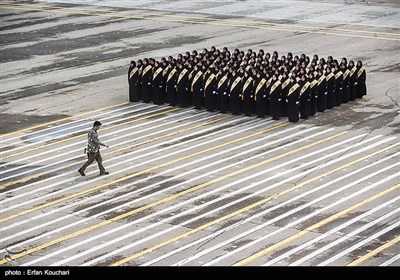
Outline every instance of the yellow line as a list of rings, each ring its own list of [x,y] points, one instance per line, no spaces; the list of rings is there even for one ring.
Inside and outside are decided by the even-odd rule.
[[[343,132],[323,139],[308,145],[275,157],[271,159],[262,162],[231,173],[202,184],[180,192],[165,198],[140,207],[92,226],[67,235],[28,250],[27,251],[13,256],[13,259],[17,259],[29,254],[36,252],[53,245],[91,231],[98,228],[120,220],[159,205],[180,197],[210,185],[246,171],[259,166],[293,153],[310,147],[337,137],[348,132]],[[194,156],[214,149],[258,135],[288,125],[288,123],[286,122],[238,139],[189,155],[175,160],[170,161],[136,173],[85,191],[68,196],[70,198],[96,190],[106,186],[126,180],[144,173],[152,171],[156,169]],[[0,261],[0,265],[9,262],[5,259]],[[57,201],[66,200],[63,198]],[[0,222],[4,222],[3,218]],[[53,204],[55,203],[49,202]]]
[[[370,258],[380,253],[386,249],[400,242],[400,236],[397,236],[397,237],[393,239],[385,244],[377,248],[360,258],[346,265],[347,266],[356,266],[360,264]]]
[[[123,103],[95,110],[91,110],[90,112],[87,112],[72,116],[57,120],[45,123],[31,127],[3,134],[0,135],[0,137],[3,137],[26,131],[31,130],[45,126],[60,122],[79,117],[101,111],[128,104],[130,102],[125,102],[127,103]]]
[[[133,148],[153,142],[161,139],[181,133],[201,127],[207,125],[232,117],[226,116],[210,121],[206,122],[186,128],[164,135],[152,138],[148,140],[138,143],[121,148],[104,154],[105,156],[113,154],[122,151]],[[39,177],[44,175],[64,169],[72,166],[80,164],[85,162],[87,160],[82,160],[51,170],[49,170],[33,175],[17,180],[9,182],[0,186],[0,190],[12,185],[25,182]]]
[[[1,157],[0,160],[4,160],[13,157],[33,151],[45,148],[68,141],[84,136],[87,132],[83,132],[79,135],[60,140],[56,140],[55,142],[49,143],[39,146],[21,151],[21,152],[11,154],[7,156]],[[141,117],[137,119],[134,119],[130,121],[117,124],[108,126],[102,128],[102,131],[110,129],[135,122],[142,120],[144,120],[150,118],[170,112],[175,111],[180,109],[178,108],[174,108],[164,111],[160,112],[147,116]]]
[[[149,16],[159,16],[177,18],[190,19],[194,19],[208,21],[230,22],[235,23],[244,23],[268,25],[277,26],[283,26],[299,28],[313,29],[334,30],[346,32],[366,33],[373,34],[389,35],[396,36],[400,36],[400,33],[384,32],[363,30],[351,29],[329,27],[311,26],[291,24],[284,24],[265,21],[244,21],[240,20],[224,19],[205,17],[189,16],[191,17],[164,13],[166,12],[142,11],[136,11],[138,10],[130,11],[107,10],[99,9],[92,9],[78,8],[55,6],[49,6],[26,4],[14,4],[19,6],[36,7],[41,7],[47,9],[55,8],[73,10],[84,11],[93,12],[91,11],[104,12],[114,14],[129,14],[127,15],[136,14],[145,14]]]
[[[303,236],[308,233],[313,231],[341,217],[347,215],[351,211],[362,206],[367,203],[372,201],[382,196],[400,188],[400,184],[397,184],[384,191],[377,194],[350,207],[339,212],[311,226],[310,226],[294,235],[291,236],[263,250],[258,252],[255,254],[241,261],[237,262],[234,266],[239,266],[246,265],[254,260],[267,254],[278,249],[278,248],[283,246]]]
[[[261,205],[290,191],[296,188],[289,188],[288,190],[276,194],[263,199],[248,206],[215,220],[205,224],[197,228],[191,230],[173,238],[156,245],[145,250],[134,254],[117,262],[113,264],[113,266],[120,265],[157,249],[164,246],[197,232],[222,221]],[[322,176],[318,176],[306,182],[311,182],[319,179]],[[392,145],[386,148],[379,150],[380,153],[386,151],[390,147],[394,147]],[[346,166],[357,163],[360,160],[356,160],[351,163],[347,164]],[[372,154],[368,156],[369,158]],[[328,174],[328,172],[324,174]]]
[[[187,155],[183,157],[172,160],[165,163],[154,166],[149,168],[118,179],[95,187],[76,193],[61,198],[50,202],[39,205],[30,209],[25,210],[19,213],[8,216],[4,218],[0,219],[0,223],[7,221],[26,214],[33,212],[52,205],[77,197],[84,195],[89,193],[106,187],[110,185],[118,183],[126,180],[155,170],[192,157],[214,150],[221,147],[253,137],[261,134],[287,125],[289,123],[283,123],[255,133],[212,147],[198,152]]]
[[[125,258],[113,264],[113,266],[118,265],[125,263],[142,255],[146,254],[166,245],[176,241],[177,240],[192,234],[212,225],[249,210],[262,204],[271,199],[272,198],[268,197],[248,206],[210,222],[175,237],[166,241],[151,247],[147,249]],[[202,184],[196,187],[196,189],[213,184],[236,175],[237,175],[265,164],[287,156],[289,155],[303,150],[330,140],[337,137],[347,133],[346,131],[341,133],[337,134],[315,142],[313,143],[296,149],[263,161],[259,163],[246,167],[240,170],[236,171]],[[190,189],[186,191],[192,191]]]
[[[158,21],[175,22],[197,24],[201,24],[221,26],[248,28],[258,29],[265,30],[282,31],[289,32],[300,32],[316,34],[330,35],[351,37],[358,38],[363,38],[384,40],[395,41],[400,41],[400,38],[383,37],[375,36],[356,35],[352,34],[337,33],[318,31],[313,31],[297,29],[288,29],[272,27],[266,27],[250,25],[232,24],[226,24],[218,22],[210,22],[202,21],[202,22],[191,20],[183,20],[167,19],[159,17],[157,18],[152,17],[130,16],[122,16],[114,13],[108,12],[108,14],[100,14],[80,12],[73,12],[50,10],[45,10],[57,13],[72,14],[76,14],[91,15],[111,17],[117,17],[129,19],[138,19]],[[10,9],[14,9],[27,10],[27,9],[12,7],[6,7]],[[30,8],[30,10],[43,10],[41,9]],[[379,34],[378,32],[374,34]]]

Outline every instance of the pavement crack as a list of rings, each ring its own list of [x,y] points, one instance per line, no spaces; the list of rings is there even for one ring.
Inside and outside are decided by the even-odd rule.
[[[394,85],[394,86],[389,88],[389,89],[386,90],[385,95],[386,96],[391,99],[394,104],[399,108],[400,108],[400,107],[397,101],[395,100],[394,99],[391,95],[387,94],[390,93],[388,92],[399,85]]]

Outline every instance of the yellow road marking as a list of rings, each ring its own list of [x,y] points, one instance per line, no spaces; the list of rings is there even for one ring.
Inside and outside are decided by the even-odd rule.
[[[105,156],[113,154],[118,152],[150,143],[161,139],[181,133],[201,127],[207,125],[232,117],[226,116],[213,120],[209,121],[193,126],[186,128],[164,135],[152,138],[148,140],[121,148],[104,154]],[[82,160],[50,170],[49,170],[33,175],[17,180],[9,182],[0,186],[0,190],[12,185],[25,182],[53,172],[55,172],[72,166],[86,162],[86,159]]]
[[[147,249],[125,258],[113,264],[113,266],[128,262],[129,261],[171,243],[177,240],[188,236],[205,228],[215,224],[246,211],[247,211],[264,203],[272,198],[268,197],[250,205],[246,207],[240,209],[222,217],[191,230],[175,237],[166,241],[151,247]],[[303,150],[322,143],[347,133],[346,131],[341,133],[337,134],[315,142],[307,145],[274,157],[263,161],[259,163],[249,166],[237,171],[235,171],[223,176],[202,184],[194,188],[202,188],[204,187],[231,177],[273,161],[285,157],[289,155]],[[186,191],[190,191],[190,189]]]
[[[222,26],[237,27],[258,29],[267,30],[291,32],[302,32],[307,33],[328,35],[341,36],[360,38],[376,39],[383,40],[396,41],[400,41],[400,38],[383,37],[377,36],[356,35],[352,34],[336,33],[320,31],[313,31],[297,29],[288,29],[272,27],[268,27],[255,25],[227,24],[221,23],[220,19],[214,19],[219,22],[211,22],[207,20],[199,22],[200,21],[189,20],[167,19],[159,17],[159,18],[150,17],[134,16],[123,16],[119,15],[114,12],[106,12],[109,14],[102,14],[79,12],[73,12],[53,10],[45,10],[56,13],[73,14],[94,15],[99,16],[116,17],[130,19],[138,19],[159,21],[174,22],[211,25]],[[10,9],[25,10],[37,10],[42,11],[43,9],[30,8],[28,9],[13,7],[9,7],[5,7]],[[372,34],[380,34],[378,31]],[[398,35],[396,34],[390,34],[393,35]]]
[[[263,199],[248,206],[215,220],[205,224],[197,228],[191,230],[154,246],[142,251],[138,252],[115,263],[111,265],[113,266],[120,265],[157,249],[164,246],[197,232],[222,221],[230,218],[243,212],[247,211],[251,209],[259,206],[265,203],[286,193],[291,190],[296,188],[289,188],[289,189]],[[382,152],[386,151],[389,147],[393,147],[393,145],[388,147],[380,150],[374,153],[374,155],[378,152]],[[322,176],[318,176],[306,182],[311,182],[319,179]],[[356,160],[346,165],[347,166],[357,163],[360,160]],[[371,153],[368,157],[373,156]],[[324,174],[328,174],[328,172]]]
[[[127,103],[122,103],[115,105],[114,105],[107,107],[94,110],[89,111],[91,112],[86,112],[72,116],[49,122],[19,130],[3,134],[0,135],[0,137],[3,137],[19,133],[26,131],[35,129],[49,125],[60,122],[72,119],[97,112],[104,110],[110,109],[116,107],[128,104],[130,102],[125,102]]]
[[[381,246],[377,248],[360,258],[346,265],[347,266],[355,266],[359,265],[364,262],[368,259],[380,253],[386,249],[400,242],[400,236],[397,236],[397,237],[388,242]]]
[[[306,234],[315,230],[341,217],[347,215],[351,211],[362,206],[367,203],[372,201],[388,193],[400,188],[400,184],[396,184],[388,189],[373,196],[356,204],[333,215],[297,233],[261,251],[260,251],[253,255],[241,261],[237,262],[234,266],[240,266],[248,264],[256,259],[276,250],[280,247],[285,245],[301,237]]]
[[[33,151],[45,148],[58,144],[85,136],[87,132],[85,131],[81,131],[83,132],[79,135],[73,136],[74,137],[69,137],[65,139],[57,140],[51,143],[49,143],[39,146],[21,151],[21,152],[11,154],[7,156],[1,157],[0,160],[4,160],[13,157]],[[107,126],[103,128],[102,127],[102,131],[110,129],[124,125],[154,117],[160,115],[170,112],[175,111],[180,109],[178,108],[173,108],[165,111],[160,112],[153,114],[129,121],[113,125]]]
[[[149,168],[115,180],[92,188],[76,193],[61,198],[50,202],[39,205],[30,209],[25,210],[19,213],[8,216],[4,218],[0,219],[0,223],[7,221],[26,214],[33,212],[52,205],[83,195],[93,192],[106,187],[126,180],[137,176],[151,172],[155,170],[192,157],[214,150],[233,143],[241,141],[281,127],[288,125],[288,123],[284,123],[269,128],[231,141],[194,153],[192,153],[183,157],[172,160],[165,163],[154,166]]]
[[[13,256],[13,259],[17,259],[29,254],[36,252],[53,245],[91,231],[98,228],[120,220],[146,210],[150,208],[167,202],[210,185],[246,171],[259,166],[293,153],[330,140],[347,133],[346,131],[341,133],[337,134],[297,149],[264,161],[261,163],[256,164],[231,173],[202,184],[180,192],[165,198],[140,207],[97,224],[59,238],[57,239],[30,249],[22,253]],[[162,167],[167,165],[205,152],[217,148],[263,133],[288,125],[288,123],[286,122],[255,133],[217,146],[212,148],[189,155],[145,170],[116,180],[80,193],[78,194],[88,193],[86,192],[97,190],[102,187],[128,179],[146,172],[152,171],[157,168]],[[9,262],[5,259],[0,260],[0,265]],[[72,197],[76,197],[76,194],[69,196]],[[59,200],[65,200],[64,198]],[[0,221],[3,222],[4,219]]]
[[[191,16],[189,17],[180,15],[168,14],[164,12],[144,11],[145,10],[140,11],[136,10],[130,11],[106,10],[102,9],[75,8],[71,7],[53,6],[49,6],[26,4],[14,4],[15,6],[40,7],[45,9],[49,9],[49,12],[53,8],[83,11],[93,12],[94,11],[98,12],[116,14],[126,14],[130,15],[135,14],[145,14],[149,16],[159,16],[176,18],[191,19],[210,21],[228,22],[237,23],[244,23],[268,25],[277,26],[283,26],[299,28],[314,29],[332,30],[337,31],[362,33],[377,34],[385,35],[400,36],[400,33],[386,32],[374,31],[351,29],[339,28],[331,27],[311,26],[291,24],[284,24],[265,21],[247,21],[227,19],[223,19],[207,17],[203,17]],[[188,14],[191,12],[187,12]]]

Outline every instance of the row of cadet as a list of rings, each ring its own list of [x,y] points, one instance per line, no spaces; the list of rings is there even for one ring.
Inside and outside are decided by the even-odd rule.
[[[234,114],[256,115],[260,118],[269,115],[276,120],[286,116],[290,122],[297,122],[299,118],[306,119],[318,113],[366,95],[366,73],[361,61],[355,65],[353,61],[347,62],[347,58],[342,58],[340,63],[330,55],[326,60],[315,54],[312,59],[304,54],[294,56],[290,53],[279,57],[277,51],[273,52],[272,56],[261,49],[258,53],[250,49],[246,52],[236,49],[231,53],[225,46],[222,51],[211,46],[210,50],[204,48],[199,54],[196,50],[180,54],[176,58],[169,56],[158,61],[152,58],[135,61],[131,61],[128,72],[129,94],[129,100],[133,102],[142,101],[146,103],[177,105],[184,107],[193,106],[197,109],[205,108],[210,111],[230,112]]]

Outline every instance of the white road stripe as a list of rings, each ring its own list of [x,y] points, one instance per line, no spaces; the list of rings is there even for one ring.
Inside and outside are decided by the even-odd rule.
[[[126,133],[118,137],[115,137],[107,141],[107,143],[112,144],[113,148],[132,142],[132,139],[124,141],[118,141],[117,143],[113,144],[116,140],[127,137],[160,127],[168,126],[167,129],[150,134],[147,134],[138,138],[135,138],[135,141],[139,139],[145,138],[147,136],[154,135],[163,132],[178,128],[188,124],[183,124],[173,127],[169,127],[169,123],[170,124],[195,117],[190,115],[183,118],[174,120],[167,123],[163,123],[159,125],[146,128],[139,131],[135,131],[130,133]],[[81,151],[80,149],[75,149],[77,150],[67,152],[50,157],[26,164],[25,167],[28,166],[36,165],[45,161],[48,161],[55,158],[62,157],[65,159],[56,162],[52,164],[48,164],[31,169],[5,177],[1,177],[0,181],[5,181],[25,174],[30,173],[36,172],[42,169],[48,168],[54,165],[58,165],[62,163],[70,161],[82,157],[81,153],[80,155],[68,158],[62,156],[69,155],[74,152]],[[187,110],[173,115],[171,115],[158,119],[145,123],[133,126],[129,129],[131,129],[139,127],[171,118],[175,118],[180,115],[187,114]],[[200,122],[215,116],[210,116],[203,118],[198,118],[200,116],[208,112],[202,112],[197,115],[197,118],[194,122]],[[113,134],[122,132],[128,129],[124,128],[113,133]],[[9,170],[5,171],[7,173],[13,170]]]
[[[130,109],[131,109],[139,106],[143,104],[138,104],[127,106],[129,104],[126,104],[125,107],[109,111],[103,112],[103,113],[91,116],[87,116],[81,119],[65,123],[63,123],[59,125],[48,127],[47,128],[35,131],[10,138],[6,139],[2,136],[3,137],[2,141],[6,142],[21,138],[22,137],[28,137],[35,134],[40,133],[42,133],[49,130],[56,129],[59,127],[62,127],[87,120],[91,122],[84,123],[67,128],[65,129],[69,129],[74,128],[81,126],[91,124],[95,118],[98,118],[102,116],[123,110]],[[9,146],[15,145],[17,143],[14,143],[9,145],[3,146],[0,148],[5,148]],[[53,132],[44,134],[45,135],[49,135],[55,132]],[[23,142],[25,141],[20,141]]]
[[[185,204],[194,199],[198,199],[204,195],[201,195],[194,198],[172,206],[162,210],[157,213],[154,213],[134,221],[128,224],[126,224],[112,230],[82,241],[78,243],[74,244],[59,251],[54,252],[43,257],[39,261],[43,260],[68,250],[82,245],[83,244],[94,240],[100,238],[105,235],[111,234],[111,233],[122,229],[126,227],[139,222],[145,220],[149,219],[154,216],[165,212],[175,208],[180,207],[182,203]],[[298,140],[282,146],[273,149],[264,153],[264,154],[281,149],[285,148],[292,145],[300,142],[305,141],[310,138],[315,137],[321,134],[329,132],[334,129],[328,129],[307,137]],[[154,195],[151,194],[146,197],[146,199]],[[251,158],[262,156],[260,154],[255,156]],[[241,162],[250,160],[246,159]],[[146,229],[142,229],[138,231],[142,231]],[[218,170],[217,170],[213,172],[218,172]],[[118,238],[114,240],[119,240]],[[236,165],[237,163],[232,164]],[[162,222],[165,223],[165,220]],[[173,217],[176,218],[177,216]],[[188,182],[183,182],[186,183]]]
[[[87,140],[86,139],[81,141],[76,142],[56,148],[39,153],[35,153],[35,154],[30,156],[19,158],[19,159],[7,162],[1,165],[0,168],[4,169],[5,166],[10,166],[8,165],[14,164],[44,155],[51,153],[54,153],[59,150],[64,150],[73,146],[75,146],[81,144],[86,144]],[[27,164],[23,164],[14,168],[4,170],[6,171],[0,171],[0,175],[23,168],[24,167],[32,165],[34,163],[29,163]],[[132,119],[145,115],[155,112],[159,112],[160,113],[164,111],[157,109],[155,109],[151,111],[147,111],[127,118]],[[105,134],[102,135],[102,139],[103,139],[107,136],[115,134],[115,133],[124,131],[124,129],[123,129],[116,131]],[[109,125],[113,123],[122,121],[124,119],[119,119],[110,123],[106,124]],[[70,151],[66,154],[69,154],[76,151],[81,151],[81,149],[76,149],[72,151]],[[80,135],[84,138],[85,138],[85,134]],[[146,123],[141,123],[143,124],[138,124],[141,125],[146,125]],[[46,148],[45,144],[44,146],[40,148]],[[56,156],[56,157],[61,156],[61,154],[57,155]],[[125,130],[129,129],[131,128],[125,128]],[[47,158],[43,160],[48,160]]]
[[[379,265],[380,266],[386,266],[390,265],[396,261],[400,259],[400,254],[396,255],[390,259]]]
[[[133,184],[137,184],[143,181],[148,181],[152,179],[163,175],[209,159],[225,154],[244,147],[267,139],[290,131],[298,127],[293,127],[274,134],[271,134],[265,137],[222,151],[218,153],[183,164],[146,178],[118,187],[118,189],[112,189],[106,192],[103,192],[94,196],[91,196],[77,202],[66,205],[41,214],[22,221],[14,222],[7,226],[2,227],[3,235],[5,230],[8,230],[21,225],[49,215],[57,212],[64,211],[69,208],[82,204],[105,195],[109,195],[115,192],[120,192],[129,187]],[[71,216],[76,216],[81,213],[89,210],[136,194],[142,192],[149,190],[166,182],[175,180],[179,178],[209,167],[220,164],[225,161],[227,161],[258,149],[263,148],[296,136],[300,134],[306,133],[315,128],[310,128],[277,140],[238,154],[235,154],[188,171],[161,181],[131,192],[107,200],[80,210],[44,224],[42,224],[34,228],[35,229],[54,223]],[[117,210],[125,207],[129,205],[148,198],[148,196],[129,202],[97,214],[91,218],[97,217]],[[236,163],[196,177],[184,182],[185,184],[189,182],[194,181],[228,168],[236,164]],[[22,232],[19,232],[14,235],[0,239],[0,243],[15,237],[32,230],[31,228]],[[180,183],[180,184],[172,186],[151,194],[152,195],[159,194],[178,187],[184,183]]]
[[[397,221],[397,222],[387,227],[363,240],[341,252],[340,253],[317,265],[318,266],[325,266],[329,264],[355,250],[363,246],[374,239],[400,226],[400,221]]]
[[[153,224],[142,229],[121,237],[116,240],[102,244],[100,248],[105,247],[124,239],[128,238],[140,232],[148,230],[162,224],[164,224],[181,216],[186,215],[193,211],[201,209],[211,204],[213,204],[219,201],[235,195],[256,186],[252,184],[247,187],[235,191],[227,194],[201,205],[180,213],[157,223],[158,224]],[[118,250],[90,261],[87,265],[94,264],[100,260],[127,249],[159,236],[165,233],[184,226],[209,214],[220,211],[222,209],[237,203],[257,194],[253,194],[224,205],[209,212],[202,214],[171,228],[165,230],[156,234],[128,245]],[[191,202],[202,198],[250,179],[251,175],[247,177],[221,187],[210,192],[202,194],[177,205],[163,210],[158,213],[151,214],[147,219],[158,214],[159,215],[167,211],[169,211],[177,207],[181,207]],[[299,158],[272,168],[265,170],[259,173],[265,173],[289,164],[296,161],[321,152],[328,149],[332,148],[332,145],[316,152],[308,154]],[[298,167],[302,168],[312,162],[309,162]],[[335,146],[344,145],[340,142],[333,145]],[[75,256],[80,256],[88,253],[83,252]],[[95,247],[90,250],[90,252],[94,251],[99,247]],[[339,153],[344,151],[337,151],[329,156]],[[293,168],[286,173],[293,171],[298,168]],[[323,160],[326,158],[320,158],[315,161]],[[284,174],[279,174],[273,177],[277,177]],[[146,217],[139,220],[143,221]],[[187,183],[186,181],[180,184]],[[268,189],[264,189],[263,192],[267,190]],[[72,257],[68,259],[75,258],[76,257]],[[358,139],[358,136],[354,137]],[[347,140],[343,142],[349,141]]]
[[[53,134],[59,134],[59,133],[67,130],[71,130],[79,127],[91,125],[94,123],[91,119],[90,122],[86,122],[70,127],[66,127],[71,123],[62,124],[62,129],[32,137],[28,138],[25,140],[18,141],[11,144],[0,147],[3,149],[8,147],[17,145],[24,142],[31,141],[38,138],[44,138]],[[29,144],[2,151],[2,157],[6,154],[34,145],[36,145],[48,141],[48,139],[44,139],[44,140]],[[146,107],[131,111],[121,113],[107,117],[101,119],[102,122],[111,118],[119,117],[119,116],[137,112],[138,111],[148,108],[151,106],[146,106]],[[58,136],[51,139],[52,140],[64,137],[82,131],[82,129],[78,129],[80,130],[76,130]],[[104,113],[105,114],[96,115],[91,118],[97,118],[102,115],[111,113],[123,110],[129,109],[129,107],[119,109]],[[19,138],[24,138],[28,137],[31,133],[25,134],[18,137]],[[78,120],[77,122],[82,122],[82,120]],[[136,108],[139,106],[135,106],[132,108]],[[52,127],[48,129],[55,129]],[[37,133],[39,132],[34,132]]]
[[[133,166],[129,166],[114,172],[113,171],[113,176],[124,172],[150,163],[159,161],[161,159],[175,155],[207,144],[229,137],[242,132],[244,130],[239,130],[232,133],[215,138],[183,149],[148,160],[137,164]],[[90,180],[74,185],[70,187],[58,190],[27,201],[7,207],[7,208],[0,209],[0,213],[2,213],[27,204],[43,199],[57,195],[63,192],[78,188],[86,184],[104,179],[101,177],[97,177]],[[108,169],[129,162],[148,156],[155,154],[159,152],[159,150],[151,150],[153,151],[147,154],[142,154],[135,158],[130,158],[124,161],[119,161],[115,164],[108,166]],[[37,192],[39,190],[45,189],[49,189],[55,186],[61,185],[61,182],[57,182],[33,191],[24,193],[14,197],[14,198]],[[171,148],[175,148],[181,145],[186,145],[191,142],[198,141],[198,138],[194,138],[179,144],[169,147],[165,148],[163,151]],[[266,124],[265,122],[261,122],[256,125],[245,129],[248,130]],[[213,132],[203,137],[209,137],[215,134],[220,134],[222,130]],[[114,158],[114,160],[124,157],[130,156],[130,154],[124,154]],[[208,128],[208,130],[214,130],[216,126],[212,126],[214,127]],[[73,181],[76,179],[72,178],[73,179],[67,179],[67,181]],[[168,142],[173,142],[177,141],[177,139],[174,139]],[[87,174],[95,173],[99,171],[94,171]],[[181,138],[190,137],[187,135]],[[200,132],[195,132],[194,135]],[[236,119],[231,122],[237,121]],[[148,150],[151,147],[147,147]],[[6,200],[9,201],[10,199]]]
[[[246,219],[238,222],[202,238],[173,251],[165,255],[146,263],[146,265],[152,264],[164,258],[171,255],[190,247],[217,236],[244,223],[248,222],[254,219],[262,216],[277,209],[301,198],[309,194],[318,191],[314,189],[298,196],[267,209],[260,213]],[[297,212],[302,210],[307,207],[308,203],[283,214],[275,218],[244,233],[240,234],[240,236],[234,237],[232,238],[200,252],[173,265],[182,265],[200,257],[208,253],[226,245],[244,236],[256,231],[261,228],[273,223],[290,215]],[[238,250],[240,251],[244,249],[239,248],[234,251],[225,254],[230,254],[228,255],[224,255],[217,258],[203,265],[211,265],[223,259],[232,255]],[[319,190],[333,184],[329,182],[317,188]],[[266,190],[257,191],[257,196],[258,195]],[[281,185],[284,184],[280,182],[273,185]],[[341,180],[341,178],[334,180],[337,181]],[[248,199],[250,196],[245,197]],[[362,180],[369,179],[367,178]],[[256,194],[253,194],[254,197]],[[387,160],[386,158],[383,160]]]
[[[396,173],[393,175],[391,175],[375,183],[370,185],[366,188],[359,191],[343,198],[327,206],[317,210],[312,213],[293,222],[288,224],[284,227],[281,228],[247,244],[232,251],[226,254],[232,255],[237,253],[256,244],[265,240],[270,237],[280,233],[288,228],[293,227],[331,208],[356,196],[370,190],[375,187],[380,185],[396,177],[400,176],[400,173]],[[303,209],[311,205],[324,199],[329,196],[336,194],[359,183],[360,182],[372,177],[389,169],[387,166],[386,168],[376,171],[378,172],[371,173],[374,175],[369,175],[360,179],[341,188],[314,200],[313,203],[308,203],[303,206],[299,207]],[[229,238],[229,242],[224,242],[224,245],[243,237],[270,224],[278,220],[275,218],[239,235],[230,239]],[[297,207],[296,209],[285,213],[285,216],[289,216],[295,212],[299,211]],[[218,261],[227,257],[229,257],[225,255],[218,258]],[[215,260],[214,260],[204,265],[211,265],[211,263],[215,263]],[[397,166],[400,164],[394,164],[389,167],[392,168]],[[326,183],[331,185],[331,182]]]
[[[393,203],[400,199],[400,196],[399,196],[392,199],[381,204],[374,208],[363,213],[340,225],[317,237],[306,242],[283,254],[278,257],[272,259],[263,265],[265,266],[269,266],[274,264],[286,258],[291,256],[296,253],[325,238],[333,235],[334,234],[360,220]],[[296,266],[320,254],[323,251],[317,250],[310,254],[290,264],[289,266]],[[382,216],[372,222],[376,223],[382,220],[384,216]],[[399,209],[394,211],[400,211],[400,207]]]

